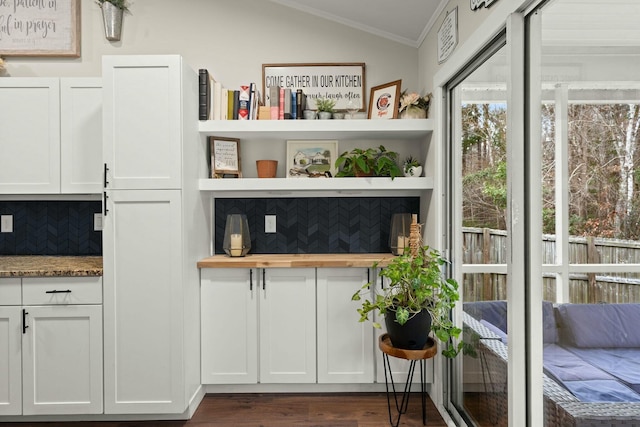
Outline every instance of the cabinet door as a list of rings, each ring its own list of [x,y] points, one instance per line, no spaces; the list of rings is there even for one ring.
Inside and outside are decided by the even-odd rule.
[[[260,314],[260,382],[265,383],[312,383],[316,381],[316,320],[315,297],[315,268],[273,268],[261,270],[263,274],[260,292],[259,310]]]
[[[177,190],[157,191],[114,190],[108,192],[103,232],[105,368],[105,413],[181,413],[185,410],[184,357],[182,349],[184,321],[182,287],[181,192]]]
[[[98,305],[67,305],[63,306],[24,306],[27,329],[22,336],[23,384],[23,415],[74,414],[93,414],[102,413],[102,308]]]
[[[0,306],[0,415],[20,415],[22,412],[22,405],[21,392],[22,388],[21,365],[21,328],[22,324],[21,313],[21,307],[17,306]]]
[[[201,292],[202,384],[257,384],[258,366],[257,299],[258,293],[255,269],[237,269],[222,268],[218,269],[202,269],[201,274]]]
[[[0,154],[0,194],[56,193],[60,192],[60,129],[59,78],[1,78],[0,84]]]
[[[317,293],[318,369],[318,383],[373,383],[374,377],[373,328],[370,322],[359,322],[359,315],[356,309],[360,306],[359,302],[351,300],[352,295],[368,282],[368,268],[317,268]]]
[[[104,111],[103,136],[103,158],[109,169],[109,188],[120,189],[179,189],[181,182],[180,174],[182,139],[181,58],[177,56],[146,55],[142,56],[103,56],[103,107]],[[185,120],[195,124],[198,119],[186,116]],[[198,141],[188,141],[194,145]]]
[[[61,79],[61,193],[94,193],[99,194],[102,190],[102,175],[103,171],[102,152],[102,87],[100,78],[82,78],[68,79]]]

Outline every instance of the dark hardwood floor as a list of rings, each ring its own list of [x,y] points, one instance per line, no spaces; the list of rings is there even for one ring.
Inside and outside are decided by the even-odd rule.
[[[155,426],[162,427],[305,427],[380,427],[389,426],[386,393],[325,393],[321,394],[207,394],[190,421],[103,422],[50,422],[28,423],[0,423],[2,427],[147,427]],[[413,393],[411,397],[407,413],[402,416],[400,425],[406,427],[422,427],[420,394]],[[447,427],[445,423],[429,398],[427,404],[427,426],[436,427]]]

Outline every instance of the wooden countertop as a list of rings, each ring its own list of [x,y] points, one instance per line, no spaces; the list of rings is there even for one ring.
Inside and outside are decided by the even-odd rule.
[[[381,267],[386,265],[395,256],[390,253],[373,253],[361,254],[251,254],[244,257],[232,257],[225,255],[216,255],[205,258],[197,263],[198,268],[280,268],[313,267],[370,267],[377,261]]]
[[[102,276],[103,272],[102,256],[26,256],[0,256],[0,278],[13,277],[67,277],[90,276]]]

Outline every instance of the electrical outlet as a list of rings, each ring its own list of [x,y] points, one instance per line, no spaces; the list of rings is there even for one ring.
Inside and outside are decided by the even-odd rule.
[[[5,233],[12,233],[13,231],[13,215],[1,215],[0,218],[0,232]]]
[[[102,213],[94,213],[94,231],[102,231],[103,227],[103,218]]]
[[[265,233],[276,233],[276,215],[265,215]]]

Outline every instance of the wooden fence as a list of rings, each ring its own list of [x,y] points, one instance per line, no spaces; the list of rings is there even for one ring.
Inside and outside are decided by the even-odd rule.
[[[570,303],[589,303],[608,302],[613,303],[640,302],[640,271],[635,273],[595,274],[569,274]],[[640,263],[640,242],[636,241],[587,237],[569,237],[569,262],[574,264],[593,263]],[[481,228],[464,227],[463,232],[463,264],[506,264],[506,231]],[[506,275],[489,273],[464,274],[463,285],[464,301],[472,301],[507,299]],[[543,235],[543,264],[555,264],[556,248],[554,235]],[[554,274],[543,274],[543,299],[555,302],[555,288],[556,282]]]

